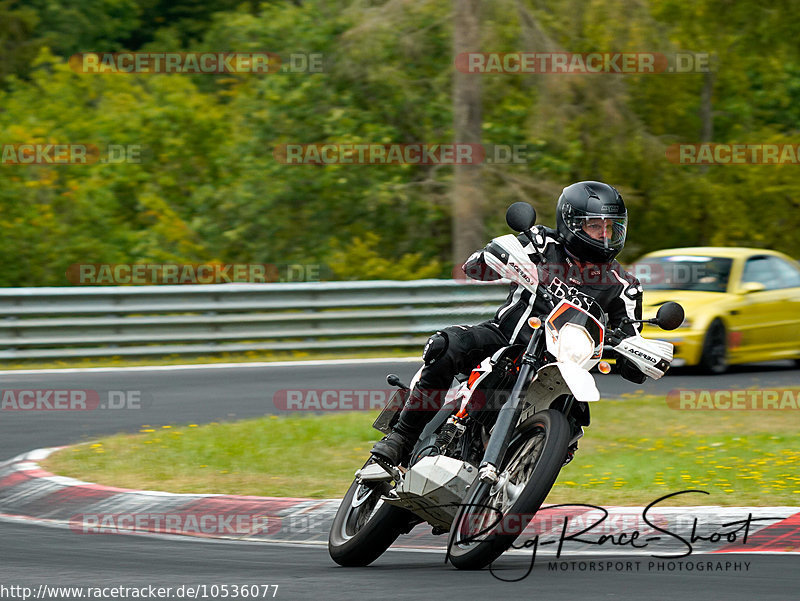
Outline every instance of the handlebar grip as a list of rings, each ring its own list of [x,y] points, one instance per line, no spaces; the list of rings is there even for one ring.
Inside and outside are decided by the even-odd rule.
[[[606,340],[609,346],[617,346],[627,336],[620,328],[615,330],[609,331],[606,332]]]

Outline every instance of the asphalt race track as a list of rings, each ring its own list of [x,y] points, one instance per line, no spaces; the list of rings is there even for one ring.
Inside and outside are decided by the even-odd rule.
[[[194,539],[170,540],[136,536],[78,536],[67,530],[35,526],[1,525],[3,541],[3,582],[35,587],[43,582],[65,586],[196,586],[200,584],[240,584],[279,585],[277,599],[351,600],[356,599],[454,599],[462,595],[467,599],[505,598],[510,599],[654,599],[663,601],[751,599],[785,601],[797,597],[797,558],[784,555],[770,556],[735,555],[724,559],[750,565],[748,571],[699,572],[657,571],[646,566],[650,558],[641,558],[639,571],[622,568],[620,572],[550,571],[546,561],[539,562],[527,579],[517,582],[500,582],[487,571],[463,573],[443,564],[442,554],[389,551],[369,568],[343,569],[332,563],[324,547],[295,547],[198,541]],[[497,575],[508,580],[517,578],[526,572],[530,560],[515,557],[498,562]],[[706,560],[697,557],[692,560],[696,563]],[[570,562],[582,559],[570,556]]]
[[[483,598],[492,595],[513,599],[781,599],[795,598],[800,580],[796,555],[696,555],[662,567],[651,556],[618,558],[624,563],[639,559],[640,565],[615,564],[602,571],[589,570],[589,562],[614,561],[614,557],[567,557],[568,562],[586,561],[582,568],[550,569],[548,558],[540,558],[528,578],[517,582],[499,582],[488,570],[466,574],[444,564],[442,553],[390,551],[368,569],[343,569],[332,563],[324,547],[212,541],[188,538],[126,535],[80,535],[68,530],[17,522],[0,522],[0,586],[149,586],[278,584],[278,599],[397,599],[456,597]],[[407,382],[418,366],[411,362],[376,363],[361,361],[354,364],[76,372],[72,373],[3,373],[2,389],[34,388],[141,390],[153,399],[141,409],[81,411],[0,411],[0,461],[35,448],[68,444],[119,431],[136,431],[145,423],[153,426],[241,419],[277,412],[272,398],[276,391],[296,388],[339,389],[385,389],[384,374],[394,372]],[[637,390],[662,394],[674,388],[738,388],[798,385],[800,372],[788,363],[738,367],[723,377],[709,377],[678,371],[659,381],[637,386],[614,376],[596,377],[604,396]],[[523,575],[529,567],[530,557],[518,555],[502,558],[495,574],[510,581]],[[739,563],[739,569],[702,569],[707,561]],[[0,587],[0,599],[11,596]]]

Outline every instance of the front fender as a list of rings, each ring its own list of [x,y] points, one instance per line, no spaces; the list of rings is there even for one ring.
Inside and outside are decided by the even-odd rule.
[[[571,393],[578,401],[587,402],[595,402],[600,400],[600,395],[593,376],[588,371],[573,363],[557,362],[556,364],[568,387]]]
[[[572,394],[578,401],[593,402],[600,400],[600,395],[593,376],[589,372],[577,365],[571,363],[555,362],[543,366],[537,373],[528,387],[524,401],[526,405],[520,418],[521,422],[535,413],[548,409],[555,400],[566,394]]]

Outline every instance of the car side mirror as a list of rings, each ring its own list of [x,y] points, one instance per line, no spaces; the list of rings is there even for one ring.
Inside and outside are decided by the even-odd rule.
[[[766,287],[763,283],[751,281],[746,283],[742,286],[741,291],[744,294],[748,294],[756,292],[765,291]]]

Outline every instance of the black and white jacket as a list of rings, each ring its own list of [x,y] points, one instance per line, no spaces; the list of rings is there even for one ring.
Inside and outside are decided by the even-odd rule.
[[[578,264],[566,250],[557,232],[543,226],[534,226],[533,239],[546,261],[542,264],[529,240],[522,233],[517,238],[527,253],[531,262],[539,266],[539,286],[546,285],[555,296],[563,298],[568,297],[575,302],[587,296],[595,300],[608,317],[608,328],[620,327],[622,318],[642,319],[642,288],[638,279],[627,273],[617,261],[601,265]],[[526,320],[532,316],[545,317],[550,310],[539,294],[535,295],[516,283],[512,283],[506,301],[497,311],[492,321],[503,333],[511,343],[526,344],[533,332]],[[461,268],[470,278],[481,280],[497,280],[500,276],[486,264],[485,253],[497,254],[497,250],[490,242],[483,250],[473,253]],[[621,326],[630,336],[640,332],[641,324]]]

